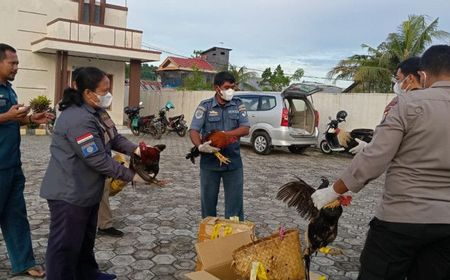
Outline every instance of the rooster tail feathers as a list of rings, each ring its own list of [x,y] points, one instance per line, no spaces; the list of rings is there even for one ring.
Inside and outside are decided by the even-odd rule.
[[[161,151],[165,150],[166,146],[165,144],[158,144],[153,147],[159,150],[159,152],[163,152]]]
[[[323,189],[328,187],[329,185],[329,181],[326,177],[322,176],[321,179],[322,182],[321,183],[318,188],[319,189]]]
[[[186,154],[185,158],[190,160],[194,165],[195,163],[195,158],[199,156],[200,154],[200,153],[197,146],[193,146],[188,154]]]
[[[293,181],[286,184],[280,187],[276,197],[277,199],[287,203],[288,207],[295,207],[298,213],[304,218],[309,220],[314,217],[318,215],[318,209],[315,207],[311,198],[312,193],[316,190],[307,184],[307,183],[300,179],[297,181]]]

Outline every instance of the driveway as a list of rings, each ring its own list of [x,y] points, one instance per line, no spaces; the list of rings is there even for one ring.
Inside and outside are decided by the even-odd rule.
[[[138,186],[134,189],[130,186],[111,199],[115,226],[125,232],[124,238],[98,237],[95,250],[101,269],[117,274],[120,279],[183,279],[185,273],[194,270],[196,257],[194,247],[200,216],[199,168],[183,158],[191,146],[188,137],[181,138],[173,134],[163,136],[162,140],[156,141],[148,137],[128,136],[133,142],[143,140],[150,144],[163,143],[167,145],[167,149],[162,153],[160,178],[171,178],[173,182],[170,186],[162,189],[145,186]],[[258,236],[268,235],[282,225],[288,228],[298,228],[303,232],[307,224],[296,212],[274,198],[278,187],[298,176],[312,184],[318,185],[321,176],[327,176],[332,182],[351,161],[351,157],[343,155],[324,155],[315,150],[309,150],[303,155],[296,155],[283,150],[277,150],[266,156],[260,156],[254,153],[249,146],[242,146],[245,178],[244,205],[246,219],[255,222]],[[339,225],[339,233],[334,245],[344,250],[344,256],[324,256],[320,254],[312,259],[312,270],[328,275],[332,279],[356,279],[359,264],[358,260],[368,228],[368,223],[381,196],[382,180],[378,178],[359,193],[354,195],[352,205],[345,209]],[[27,179],[25,196],[32,233],[33,244],[38,262],[43,263],[46,249],[49,224],[49,214],[46,201],[38,197],[40,184],[48,163],[50,137],[25,136],[22,140],[22,154],[23,166]],[[20,277],[10,278],[10,268],[3,239],[0,235],[0,279],[21,279]],[[223,214],[223,192],[219,204],[219,213]]]

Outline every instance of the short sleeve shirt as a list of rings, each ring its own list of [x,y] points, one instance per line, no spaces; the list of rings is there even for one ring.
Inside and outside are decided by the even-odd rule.
[[[190,129],[199,131],[203,138],[214,131],[228,131],[233,130],[241,126],[250,126],[245,106],[239,98],[235,97],[229,102],[222,106],[216,102],[215,97],[202,101],[195,111]],[[215,170],[219,171],[224,170],[231,170],[242,167],[242,161],[240,155],[240,146],[239,141],[229,145],[225,148],[221,150],[222,154],[231,160],[230,164],[221,166],[217,158],[212,154],[202,154],[200,163],[200,167],[204,169]]]
[[[17,121],[8,121],[0,124],[0,170],[5,169],[16,167],[21,165],[20,152],[20,123]],[[3,114],[9,111],[12,106],[18,104],[18,100],[17,96],[10,83],[6,81],[6,84],[0,84],[0,114]]]

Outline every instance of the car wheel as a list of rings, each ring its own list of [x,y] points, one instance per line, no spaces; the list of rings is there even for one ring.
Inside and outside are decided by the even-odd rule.
[[[299,146],[291,145],[293,146],[288,146],[288,150],[292,153],[297,154],[303,154],[307,148],[308,147],[303,146]]]
[[[270,137],[266,132],[256,132],[253,138],[253,148],[254,150],[257,154],[266,155],[270,153],[272,148],[271,146],[271,142]]]
[[[331,154],[332,152],[332,151],[326,140],[322,140],[320,143],[320,150],[325,154]]]

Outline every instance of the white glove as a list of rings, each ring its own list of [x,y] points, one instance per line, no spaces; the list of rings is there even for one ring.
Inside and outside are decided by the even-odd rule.
[[[356,138],[355,137],[355,141],[359,144],[348,151],[351,152],[349,153],[356,154],[363,150],[364,148],[368,143],[360,139]]]
[[[132,181],[135,183],[141,183],[143,184],[147,183],[143,178],[136,173],[135,174]]]
[[[212,146],[210,145],[211,143],[211,141],[208,141],[198,146],[198,150],[201,152],[206,153],[214,153],[220,151],[220,149]]]
[[[134,154],[138,155],[140,158],[141,154],[140,151],[140,147],[139,146],[134,150]]]
[[[333,186],[318,190],[315,191],[311,196],[311,197],[316,208],[320,210],[323,207],[329,203],[337,199],[340,195],[341,194],[336,193],[334,189],[334,184]]]

